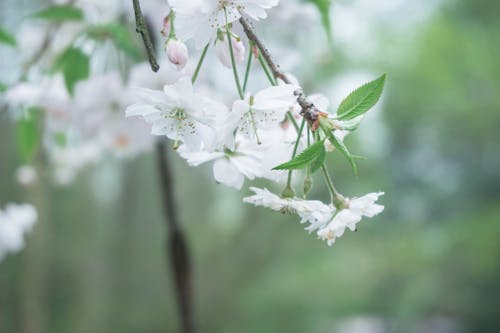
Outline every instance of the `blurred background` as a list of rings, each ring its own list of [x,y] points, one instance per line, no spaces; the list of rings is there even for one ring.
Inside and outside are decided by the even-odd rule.
[[[296,74],[309,92],[321,92],[331,98],[333,106],[360,83],[387,71],[389,79],[382,102],[347,142],[355,153],[369,158],[359,163],[360,177],[356,180],[343,158],[334,156],[331,162],[338,188],[348,197],[381,190],[386,192],[381,202],[387,207],[383,214],[363,222],[357,233],[347,233],[331,248],[306,233],[295,218],[241,203],[248,189],[238,192],[213,183],[210,166],[191,168],[175,154],[171,154],[179,213],[192,253],[196,321],[199,332],[424,333],[500,333],[500,16],[500,2],[491,0],[404,1],[335,0],[329,10],[332,29],[333,51],[329,45],[314,4],[291,2],[308,7],[309,21],[300,19],[304,12],[290,13],[285,0],[259,27],[284,68]],[[33,162],[39,176],[35,184],[20,186],[14,174],[22,163],[15,143],[16,131],[6,111],[0,114],[0,207],[11,201],[33,203],[39,211],[39,220],[21,253],[8,256],[0,265],[0,333],[175,332],[178,326],[175,299],[165,253],[165,231],[155,156],[149,152],[124,161],[111,156],[81,171],[72,182],[63,186],[52,183],[48,165],[37,159]],[[47,5],[41,1],[1,1],[0,16],[5,27],[15,32],[28,14]],[[0,45],[1,79],[7,82],[13,74],[16,52]],[[273,17],[288,16],[297,24],[297,31],[281,31],[273,23]],[[328,194],[318,178],[314,195],[326,199]]]

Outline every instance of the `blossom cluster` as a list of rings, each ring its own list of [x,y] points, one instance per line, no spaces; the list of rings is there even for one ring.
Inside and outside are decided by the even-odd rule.
[[[308,194],[307,181],[311,181],[311,165],[304,159],[313,153],[313,143],[325,146],[319,150],[323,154],[337,150],[347,151],[343,142],[345,136],[356,129],[367,111],[355,105],[345,112],[348,117],[329,112],[329,101],[324,95],[314,95],[307,97],[315,116],[314,122],[304,115],[304,103],[300,103],[297,96],[304,96],[296,79],[278,80],[269,70],[272,64],[262,65],[269,77],[270,86],[254,92],[246,90],[247,70],[242,88],[238,73],[238,66],[244,62],[246,47],[242,37],[235,34],[233,25],[242,17],[257,20],[267,18],[266,10],[278,6],[278,0],[217,1],[213,0],[187,1],[170,0],[171,12],[164,20],[163,34],[167,37],[165,50],[169,60],[180,71],[188,62],[188,49],[185,43],[194,40],[195,49],[205,48],[192,76],[184,75],[172,84],[164,86],[163,90],[138,89],[141,101],[129,106],[126,111],[127,117],[139,117],[151,126],[153,135],[164,136],[173,141],[173,147],[192,167],[212,162],[214,179],[219,183],[240,190],[246,179],[264,178],[282,184],[287,181],[285,189],[280,196],[263,189],[251,187],[254,195],[244,199],[245,202],[283,212],[297,214],[309,232],[316,232],[318,238],[325,240],[330,245],[348,229],[354,230],[363,217],[372,217],[380,213],[384,207],[376,203],[382,192],[368,194],[359,198],[345,198],[333,189],[330,204],[296,197],[291,182],[293,169],[302,169],[306,171],[304,197]],[[215,52],[223,65],[233,70],[238,97],[229,106],[196,88],[194,84],[208,48],[215,43]],[[252,49],[248,56],[248,64],[254,58],[263,61],[262,52],[248,38],[247,44]],[[353,93],[351,99],[359,98],[367,88],[361,86],[360,91]],[[318,165],[327,173],[325,162],[323,157]],[[343,103],[357,104],[356,100]],[[384,77],[376,83],[383,82]]]
[[[168,0],[168,8],[163,1],[143,2],[165,40],[159,74],[153,74],[146,63],[128,64],[126,76],[118,65],[109,67],[110,57],[99,53],[107,44],[100,39],[126,36],[127,30],[107,22],[124,15],[108,2],[81,1],[76,1],[73,10],[82,10],[87,21],[57,22],[65,28],[53,31],[50,22],[28,24],[18,31],[20,53],[26,57],[27,71],[21,74],[17,83],[8,85],[0,97],[0,103],[5,103],[16,122],[32,124],[26,128],[43,128],[40,138],[28,152],[43,149],[43,155],[52,166],[54,178],[59,184],[68,184],[87,166],[97,164],[105,157],[132,158],[151,149],[155,140],[151,134],[170,139],[175,150],[191,167],[211,163],[215,181],[238,190],[242,189],[246,180],[265,179],[285,189],[278,194],[251,186],[253,194],[243,200],[248,203],[278,211],[298,215],[305,228],[330,245],[348,229],[354,230],[363,217],[371,217],[381,212],[384,207],[375,203],[382,193],[378,192],[351,199],[342,196],[333,186],[325,158],[329,153],[341,153],[355,167],[354,156],[350,154],[344,142],[346,136],[357,129],[365,114],[379,99],[385,76],[356,89],[335,111],[326,96],[318,94],[306,96],[296,78],[291,74],[276,76],[262,50],[240,25],[240,20],[261,21],[271,15],[276,24],[304,29],[318,20],[312,4],[297,0],[288,0],[286,9],[280,10],[279,0]],[[322,169],[331,197],[329,202],[307,199],[312,185],[313,173]],[[282,66],[297,69],[301,51],[281,48],[278,42],[269,48],[279,53]],[[18,169],[17,179],[24,186],[36,181],[36,171],[26,164]],[[118,64],[124,53],[134,60],[137,55],[124,39],[113,41],[120,56],[113,59]],[[290,28],[272,32],[279,39],[289,38]],[[48,47],[39,55],[36,51],[45,41]],[[310,105],[307,111],[314,119],[305,116],[304,103]],[[301,183],[303,192],[299,199],[296,189]],[[213,58],[220,64],[205,64]],[[77,61],[69,59],[68,55],[76,56]],[[88,67],[87,73],[79,68]]]

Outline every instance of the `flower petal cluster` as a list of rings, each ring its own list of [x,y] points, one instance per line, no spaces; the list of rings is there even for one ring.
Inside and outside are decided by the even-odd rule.
[[[283,213],[298,215],[301,219],[301,223],[310,223],[310,225],[314,225],[321,223],[329,217],[331,213],[330,208],[322,202],[317,200],[308,200],[297,198],[282,198],[271,192],[265,188],[263,189],[253,187],[249,189],[255,193],[253,196],[250,196],[243,199],[244,202],[259,206],[265,207]]]
[[[126,110],[127,117],[138,116],[142,118],[152,126],[152,134],[157,135],[164,135],[173,140],[184,143],[191,149],[200,149],[204,146],[210,146],[206,143],[213,141],[214,137],[214,130],[209,126],[214,124],[218,115],[224,115],[228,112],[225,106],[199,94],[195,93],[191,81],[188,77],[182,77],[178,81],[171,85],[166,85],[162,91],[152,90],[143,88],[139,90],[139,96],[143,101],[129,106]]]
[[[19,252],[24,246],[24,235],[31,230],[37,219],[37,213],[34,207],[28,204],[7,204],[4,210],[0,210],[0,263],[7,254]]]
[[[265,19],[267,16],[266,10],[279,5],[279,0],[192,0],[188,1],[184,0],[168,0],[171,9],[175,12],[175,28],[177,36],[183,41],[193,38],[197,47],[202,48],[208,43],[216,38],[218,29],[222,29],[228,24],[238,20],[242,12],[255,20]]]
[[[375,203],[378,199],[378,198],[384,194],[383,192],[378,192],[376,193],[369,193],[359,198],[345,199],[345,208],[337,211],[333,208],[332,218],[322,227],[317,232],[319,239],[326,240],[330,246],[335,242],[336,238],[341,237],[347,228],[348,229],[355,232],[357,224],[361,221],[363,217],[367,217],[371,218],[380,213],[384,210],[384,206]]]

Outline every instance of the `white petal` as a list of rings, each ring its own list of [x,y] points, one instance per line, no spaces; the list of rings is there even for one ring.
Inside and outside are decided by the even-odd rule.
[[[244,181],[244,177],[233,164],[231,164],[226,158],[222,158],[215,161],[213,169],[214,169],[214,176],[216,181],[230,187],[233,187],[239,190],[242,188]]]

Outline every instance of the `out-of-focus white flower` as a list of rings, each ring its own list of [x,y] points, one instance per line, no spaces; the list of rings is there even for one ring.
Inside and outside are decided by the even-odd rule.
[[[241,12],[256,20],[267,18],[266,10],[278,5],[279,0],[192,0],[188,1],[182,0],[168,0],[169,4],[176,14],[175,23],[176,34],[183,40],[194,38],[197,48],[202,48],[212,39],[216,37],[217,30],[225,27],[226,23],[230,23],[238,20],[241,16]]]
[[[241,189],[243,185],[245,177],[251,180],[262,176],[263,171],[262,160],[264,147],[244,138],[237,138],[232,149],[225,147],[215,151],[190,151],[183,146],[178,150],[182,157],[185,158],[190,166],[197,166],[210,161],[214,161],[213,169],[214,177],[216,181],[230,187]]]
[[[63,147],[52,147],[50,154],[51,162],[54,168],[54,177],[56,182],[60,185],[66,185],[72,182],[77,173],[84,167],[95,164],[101,160],[103,153],[103,148],[102,144],[96,141],[86,141],[79,144],[74,144]]]
[[[370,218],[380,213],[384,210],[384,206],[375,203],[380,196],[384,194],[383,192],[371,193],[359,198],[345,199],[345,208],[337,211],[332,206],[331,220],[326,222],[324,226],[320,228],[317,232],[318,237],[323,240],[326,240],[329,246],[333,244],[337,238],[342,236],[347,228],[352,231],[356,231],[356,226],[361,220],[363,216]]]
[[[227,33],[222,33],[221,39],[217,39],[215,47],[218,58],[224,66],[228,68],[232,68],[232,63],[230,50],[229,43],[229,38],[227,37]],[[231,37],[231,42],[236,66],[243,63],[245,58],[246,53],[246,49],[244,43],[239,37],[232,34]]]
[[[165,47],[165,51],[169,60],[178,70],[182,70],[186,65],[188,61],[189,57],[188,52],[186,45],[182,42],[174,39],[170,39],[167,43]]]
[[[319,223],[323,223],[331,214],[331,208],[320,201],[316,200],[307,200],[296,198],[282,198],[264,188],[264,189],[253,187],[249,188],[256,194],[252,196],[244,198],[243,201],[258,206],[266,207],[279,212],[291,214],[297,214],[301,219],[300,223],[309,223],[312,225],[316,225]]]
[[[231,132],[235,130],[249,138],[253,138],[258,135],[257,129],[269,129],[277,127],[284,119],[287,111],[291,109],[297,101],[294,93],[296,86],[286,84],[273,87],[270,87],[260,91],[253,96],[248,94],[244,100],[238,100],[233,104],[232,111],[228,116],[226,121],[227,131]]]
[[[26,186],[30,185],[34,182],[35,182],[37,178],[37,174],[35,168],[31,166],[27,165],[21,165],[16,171],[16,179],[18,183],[24,186]]]
[[[36,210],[32,205],[26,204],[8,204],[4,210],[0,210],[0,263],[8,253],[12,253],[19,252],[24,246],[24,234],[30,231],[37,219],[37,214]]]
[[[224,117],[228,110],[224,105],[211,100],[194,92],[190,78],[186,77],[182,77],[174,85],[166,85],[163,91],[158,91],[146,89],[139,89],[139,95],[143,101],[127,107],[126,116],[140,116],[148,123],[152,125],[152,134],[157,135],[164,135],[173,140],[183,142],[193,150],[199,150],[202,146],[206,146],[208,142],[213,142],[215,135],[214,130],[208,126],[214,123],[217,117]]]
[[[78,130],[78,141],[70,143],[75,146],[85,146],[85,141],[100,145],[104,152],[108,151],[121,158],[132,157],[140,153],[149,151],[152,146],[152,140],[149,128],[140,119],[128,119],[124,117],[123,111],[132,100],[130,89],[123,84],[122,79],[117,72],[111,72],[104,75],[95,76],[86,81],[77,84],[75,91],[75,108],[73,112],[74,128]]]

